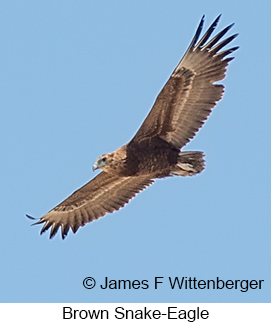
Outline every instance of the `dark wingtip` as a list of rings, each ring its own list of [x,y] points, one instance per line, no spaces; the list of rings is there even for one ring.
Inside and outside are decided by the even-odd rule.
[[[51,227],[51,223],[48,221],[44,222],[46,221],[41,222],[41,223],[45,222],[40,232],[40,236],[41,235],[45,232]]]
[[[228,30],[232,28],[235,24],[236,23],[233,23],[228,26]]]
[[[67,225],[65,227],[64,225],[61,229],[61,235],[63,240],[66,238],[70,227]]]
[[[38,220],[38,221],[30,225],[32,226],[42,223],[43,221],[42,222],[40,218],[36,218],[31,216],[27,214],[25,214],[27,218],[33,221],[34,220]]]
[[[25,214],[26,217],[31,220],[38,220],[38,219],[31,216],[27,214]]]
[[[199,41],[197,44],[197,42],[199,38],[200,34],[199,32],[198,34],[199,28],[198,29],[196,33],[197,37],[196,42],[193,42],[193,47],[190,49],[194,49],[195,47],[200,48],[202,48],[209,38],[214,31],[217,26],[221,16],[221,13],[213,22],[207,30],[203,36]],[[201,31],[203,26],[203,22],[202,20],[200,24],[201,28],[200,31]],[[224,34],[226,32],[225,30]]]
[[[237,46],[236,46],[232,48],[231,47],[230,51],[233,52],[239,49],[241,47]],[[237,33],[237,35],[238,35],[238,34]]]
[[[239,33],[234,33],[236,34],[232,35],[233,39],[235,39],[238,35],[239,37]],[[234,25],[233,23],[232,25]]]
[[[217,16],[216,20],[219,21],[222,15],[221,13]]]
[[[54,237],[57,233],[60,226],[61,225],[56,226],[56,225],[51,226],[53,225],[51,223],[47,221],[42,228],[40,232],[40,236],[41,235],[49,229],[51,228],[49,236],[50,239],[54,238]],[[36,218],[27,214],[25,214],[26,217],[31,220],[39,220],[31,225],[35,225],[40,224],[45,222],[45,220],[41,220],[40,218]],[[69,230],[69,226],[68,226],[62,230],[61,235],[63,240],[66,238]],[[77,228],[75,228],[75,232],[77,231],[79,227]]]
[[[211,26],[212,26],[214,30],[216,26],[217,26],[220,19],[222,15],[223,14],[219,14],[212,24]]]
[[[198,40],[200,35],[203,28],[204,23],[205,15],[203,15],[198,26],[195,34],[187,50],[187,52],[192,51],[194,47]]]

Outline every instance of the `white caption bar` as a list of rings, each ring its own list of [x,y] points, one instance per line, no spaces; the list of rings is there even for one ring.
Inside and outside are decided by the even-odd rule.
[[[237,322],[244,322],[248,323],[253,322],[271,322],[271,308],[270,304],[232,303],[227,304],[213,303],[152,303],[123,303],[119,304],[115,303],[60,303],[52,304],[48,303],[44,304],[37,303],[13,304],[8,303],[6,304],[0,304],[0,322],[16,322],[27,321],[28,323],[37,322],[41,323],[46,322],[81,322],[90,320],[100,322],[136,322],[140,321],[163,322],[202,322],[210,323]]]

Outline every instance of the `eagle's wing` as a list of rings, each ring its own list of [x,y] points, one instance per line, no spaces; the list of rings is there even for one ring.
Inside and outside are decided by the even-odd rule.
[[[36,224],[45,223],[41,230],[41,234],[51,227],[50,238],[51,238],[57,233],[59,226],[61,228],[63,240],[71,227],[74,234],[80,226],[84,226],[85,224],[101,217],[107,213],[111,213],[121,208],[138,193],[153,183],[153,180],[145,176],[131,177],[121,177],[113,176],[104,172],[102,172],[93,179],[75,192],[65,200],[49,212],[40,218]]]
[[[211,110],[222,97],[224,89],[223,85],[213,84],[225,77],[226,67],[234,57],[224,58],[239,47],[234,47],[223,51],[219,51],[235,38],[237,34],[231,36],[221,41],[221,39],[234,24],[227,27],[210,40],[209,39],[219,20],[220,15],[208,29],[202,38],[198,41],[203,26],[204,16],[201,21],[194,37],[189,47],[184,56],[170,77],[168,81],[158,96],[151,110],[133,139],[135,141],[140,141],[146,138],[158,136],[171,143],[179,149],[185,145],[189,140],[193,138],[208,116],[211,112]]]

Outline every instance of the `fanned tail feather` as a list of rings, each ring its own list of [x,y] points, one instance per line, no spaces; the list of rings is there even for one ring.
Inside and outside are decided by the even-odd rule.
[[[180,152],[179,155],[177,164],[172,172],[173,175],[184,176],[192,176],[197,174],[203,171],[205,166],[204,155],[202,152]]]

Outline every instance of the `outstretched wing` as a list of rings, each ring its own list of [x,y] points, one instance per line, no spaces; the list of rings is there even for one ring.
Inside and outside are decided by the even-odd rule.
[[[49,212],[40,218],[36,224],[45,223],[41,230],[41,234],[51,227],[50,238],[52,238],[57,232],[60,226],[63,240],[66,236],[70,228],[75,233],[80,226],[84,226],[85,224],[101,217],[107,213],[111,213],[121,208],[127,203],[138,193],[153,183],[153,180],[145,176],[131,177],[121,177],[113,176],[104,172],[101,172],[92,180],[76,191],[65,200]]]
[[[219,51],[235,38],[237,34],[231,36],[221,41],[221,39],[234,24],[227,27],[210,40],[209,39],[219,20],[220,16],[216,19],[199,41],[198,41],[204,22],[204,15],[189,47],[184,56],[170,77],[168,81],[158,96],[150,112],[133,139],[135,141],[139,141],[151,137],[158,136],[171,143],[178,149],[182,148],[188,141],[194,137],[196,133],[210,114],[212,109],[222,97],[224,89],[223,85],[213,84],[225,77],[226,67],[234,57],[224,58],[239,47],[234,47],[223,51]]]

